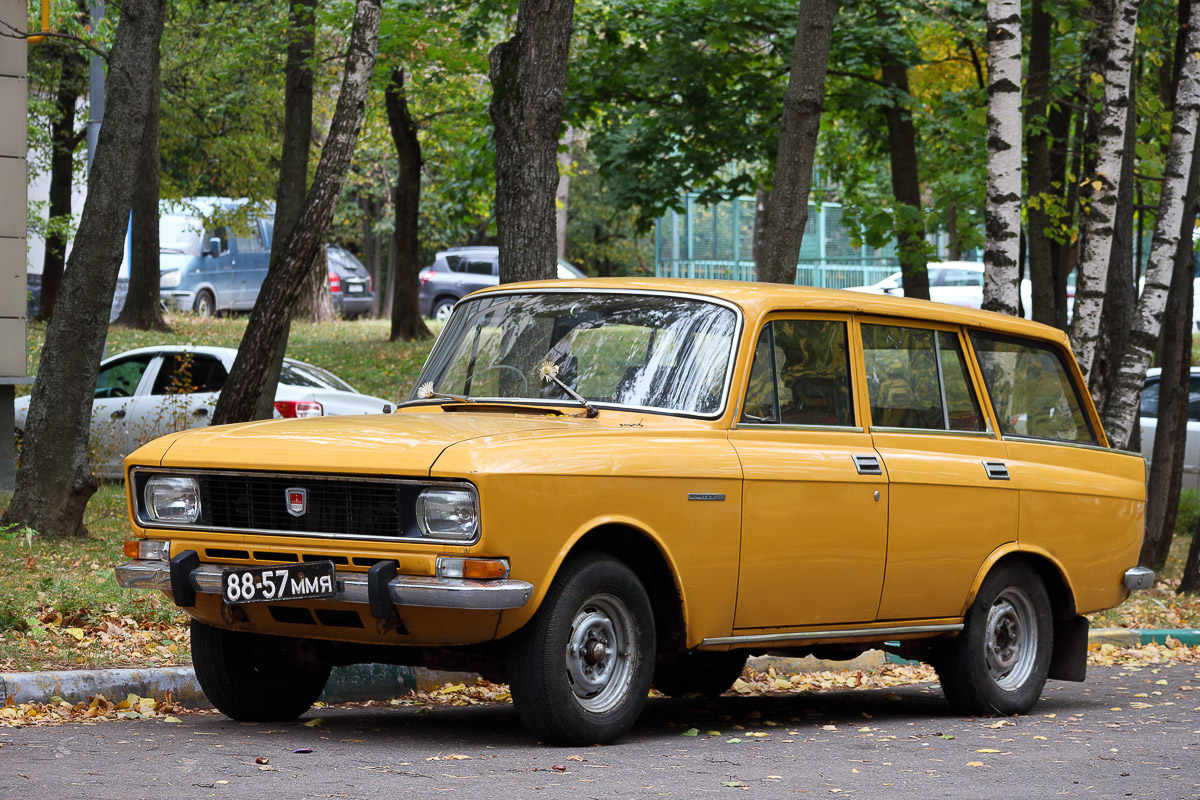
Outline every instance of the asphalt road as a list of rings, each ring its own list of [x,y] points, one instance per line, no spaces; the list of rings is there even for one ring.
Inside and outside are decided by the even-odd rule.
[[[274,726],[234,723],[219,715],[185,715],[179,723],[145,720],[0,730],[0,798],[18,800],[217,798],[446,798],[609,798],[704,797],[939,798],[1146,797],[1170,799],[1200,797],[1200,664],[1166,667],[1091,667],[1086,684],[1051,683],[1032,715],[1004,720],[953,716],[935,686],[766,697],[724,697],[712,702],[653,699],[635,730],[614,746],[571,749],[539,745],[524,732],[509,706],[436,707],[423,713],[412,707],[335,707],[311,711],[300,722]],[[304,726],[318,716],[323,724]]]

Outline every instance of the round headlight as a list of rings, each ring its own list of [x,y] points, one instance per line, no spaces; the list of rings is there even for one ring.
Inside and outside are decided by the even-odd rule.
[[[144,491],[145,510],[148,517],[155,522],[174,524],[192,524],[198,519],[200,510],[200,500],[197,482],[194,477],[178,476],[154,476],[147,481]]]
[[[180,285],[181,279],[181,271],[178,269],[163,271],[160,275],[160,288],[174,288]]]
[[[417,522],[422,534],[429,537],[468,540],[474,538],[478,523],[478,510],[474,493],[464,489],[427,489],[418,496],[415,507]]]

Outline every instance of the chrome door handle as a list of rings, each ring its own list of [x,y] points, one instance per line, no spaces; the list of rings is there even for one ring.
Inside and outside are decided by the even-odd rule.
[[[121,419],[125,417],[126,413],[125,409],[118,409],[113,411],[111,415],[111,419]]]
[[[862,475],[882,475],[882,467],[878,456],[872,455],[851,455],[852,459],[855,465],[857,472]]]
[[[208,416],[208,407],[201,407],[194,410],[194,416]]]
[[[983,461],[982,463],[989,479],[994,480],[1001,480],[1005,481],[1010,480],[1010,474],[1006,464],[998,461]]]

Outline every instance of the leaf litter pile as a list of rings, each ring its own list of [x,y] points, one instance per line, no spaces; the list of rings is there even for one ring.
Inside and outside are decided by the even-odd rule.
[[[167,723],[179,722],[182,715],[215,715],[213,711],[181,708],[168,696],[158,699],[131,694],[116,702],[98,695],[75,705],[55,697],[48,703],[14,703],[10,697],[0,709],[0,728],[59,724],[71,722],[89,724],[108,720],[131,719],[155,720]],[[937,681],[934,670],[923,664],[887,664],[875,669],[784,674],[772,667],[763,673],[747,667],[729,692],[739,695],[775,695],[852,690],[875,690]],[[349,707],[389,706],[415,709],[418,714],[427,713],[437,706],[468,706],[511,702],[508,686],[479,679],[472,683],[453,683],[428,691],[414,691],[403,697],[384,702],[374,701],[343,704]],[[1200,646],[1187,646],[1169,637],[1165,644],[1151,643],[1136,647],[1120,647],[1106,643],[1089,650],[1089,665],[1138,667],[1184,663],[1200,664]],[[311,727],[323,726],[324,718],[318,717],[303,723]],[[314,709],[325,708],[326,704],[316,703]]]

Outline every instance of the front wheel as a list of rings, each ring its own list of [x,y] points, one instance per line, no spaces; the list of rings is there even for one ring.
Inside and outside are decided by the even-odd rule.
[[[514,638],[508,657],[508,676],[515,708],[523,724],[538,738],[549,744],[580,745],[611,743],[634,725],[647,699],[655,657],[655,625],[650,601],[638,577],[623,563],[606,555],[576,557],[564,564],[534,618]]]
[[[192,619],[191,625],[192,659],[197,679],[206,696],[219,711],[237,721],[286,721],[295,719],[308,710],[321,695],[330,674],[330,667],[311,658],[304,641],[300,640],[219,629]]]
[[[1048,595],[1040,577],[1017,563],[998,566],[986,579],[964,620],[964,630],[947,647],[935,664],[946,698],[956,711],[969,715],[1009,715],[1027,713],[1039,698],[1047,677],[1053,648],[1053,626]]]
[[[194,310],[197,315],[202,318],[209,318],[216,314],[216,303],[213,295],[209,290],[203,289],[197,295],[194,304]]]

